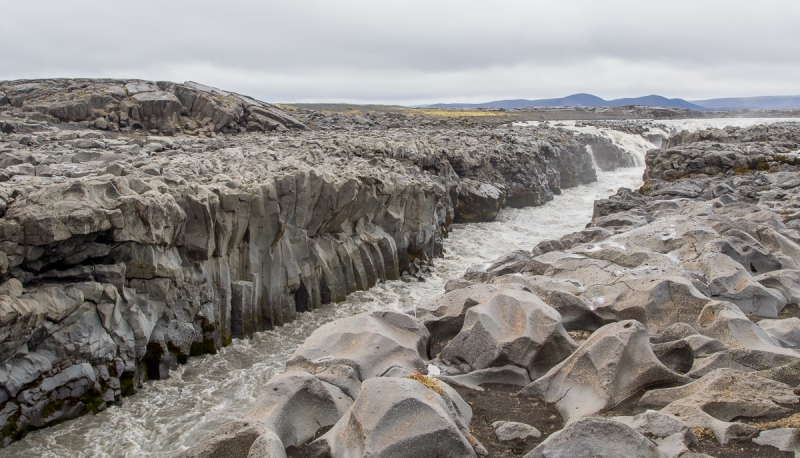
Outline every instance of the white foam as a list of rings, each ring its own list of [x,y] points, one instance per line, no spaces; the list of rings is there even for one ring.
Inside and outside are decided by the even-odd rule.
[[[658,120],[653,122],[658,124],[662,124],[672,129],[676,132],[686,130],[691,132],[711,128],[722,129],[729,126],[744,128],[751,127],[757,125],[770,124],[784,122],[800,122],[799,118],[710,118],[708,119],[693,119],[671,120]]]

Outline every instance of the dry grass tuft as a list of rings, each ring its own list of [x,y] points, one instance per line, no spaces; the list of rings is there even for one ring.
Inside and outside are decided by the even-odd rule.
[[[713,432],[707,428],[695,427],[691,429],[695,436],[700,440],[706,439],[710,440],[715,438]]]
[[[430,376],[424,375],[418,372],[416,372],[406,377],[408,378],[417,381],[421,383],[425,386],[438,394],[443,394],[443,389],[439,381],[435,378]]]
[[[763,430],[786,428],[800,428],[800,413],[796,413],[788,417],[769,422],[753,423],[752,424],[757,427]]]

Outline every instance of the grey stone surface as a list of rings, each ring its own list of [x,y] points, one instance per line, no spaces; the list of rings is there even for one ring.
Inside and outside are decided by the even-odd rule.
[[[760,320],[757,325],[768,334],[777,339],[782,346],[795,349],[800,349],[800,318],[794,317],[782,319],[770,319]]]
[[[526,454],[524,458],[558,458],[591,457],[613,458],[624,457],[661,458],[665,456],[652,441],[625,424],[612,419],[598,418],[584,418],[568,425],[563,429],[551,435],[530,452]]]
[[[519,392],[523,396],[533,396],[555,405],[565,422],[569,423],[611,407],[617,404],[640,389],[653,384],[681,382],[689,380],[665,367],[653,353],[646,330],[642,324],[632,320],[607,325],[595,332],[569,357]]]
[[[716,369],[700,379],[682,387],[658,389],[647,392],[640,401],[641,406],[661,408],[660,413],[677,416],[690,427],[708,428],[713,432],[720,444],[725,445],[731,440],[748,439],[758,432],[758,428],[742,422],[731,422],[738,417],[751,417],[774,416],[791,412],[785,406],[799,403],[798,399],[790,386],[752,374],[728,369]]]
[[[431,338],[435,341],[446,341],[456,336],[463,326],[465,315],[470,308],[483,303],[496,294],[508,288],[497,285],[478,284],[453,291],[422,302],[415,307],[415,315],[422,321],[431,333]]]
[[[524,440],[530,437],[537,438],[541,437],[541,432],[534,427],[523,423],[502,421],[497,421],[492,423],[492,427],[495,428],[495,433],[498,440],[502,442],[517,440]]]
[[[501,384],[518,386],[523,387],[528,385],[531,381],[527,370],[518,366],[508,365],[509,366],[494,367],[472,371],[466,374],[452,375],[439,375],[438,378],[450,384],[464,387],[479,391],[483,391],[482,384]]]
[[[249,421],[234,421],[224,425],[187,450],[175,455],[175,458],[216,458],[220,457],[233,458],[247,458],[252,446],[262,435],[271,434],[269,430],[257,422]],[[265,455],[271,458],[277,458],[281,455]],[[282,447],[279,452],[284,452]]]
[[[351,367],[362,381],[372,377],[380,376],[393,367],[398,366],[411,371],[417,370],[424,372],[426,367],[423,361],[427,359],[428,332],[421,322],[412,316],[395,312],[383,311],[376,311],[349,317],[326,324],[317,329],[294,353],[286,365],[288,369],[300,369],[312,371],[336,365],[343,365]]]
[[[782,347],[779,339],[769,334],[756,324],[751,322],[747,317],[736,305],[726,302],[713,301],[706,305],[699,316],[695,327],[704,335],[717,339],[729,346],[736,347],[784,356],[791,359],[800,357],[800,353],[795,350]]]
[[[272,378],[266,385],[263,393],[245,416],[245,420],[255,422],[274,432],[285,447],[301,445],[313,437],[320,428],[335,424],[353,402],[343,391],[318,379],[312,375],[301,371],[294,371],[281,374]]]
[[[795,452],[795,454],[800,453],[800,430],[793,428],[783,428],[771,430],[761,431],[758,436],[752,439],[755,444],[772,446],[782,451]]]
[[[409,379],[378,377],[366,381],[356,402],[331,430],[309,445],[309,455],[313,457],[335,456],[340,457],[383,456],[460,457],[478,456],[465,435],[469,430],[463,414],[448,398],[454,392],[450,392],[445,396],[439,395],[421,383]],[[461,406],[467,406],[462,400]]]
[[[514,365],[527,369],[531,379],[536,379],[567,357],[576,349],[577,345],[567,333],[562,324],[560,314],[533,294],[525,291],[505,290],[497,293],[481,304],[467,310],[462,329],[441,352],[441,359],[459,363],[467,363],[474,369],[483,369],[508,365]]]
[[[247,458],[286,458],[286,454],[283,445],[278,437],[270,431],[267,431],[256,439],[251,446],[246,457]]]
[[[698,439],[689,427],[677,417],[654,411],[649,411],[632,417],[624,416],[617,416],[612,419],[625,424],[654,441],[660,451],[669,458],[678,457],[689,451],[688,445],[697,443]]]

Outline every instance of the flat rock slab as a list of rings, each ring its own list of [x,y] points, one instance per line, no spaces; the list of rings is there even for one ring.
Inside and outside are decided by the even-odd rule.
[[[465,374],[448,376],[444,375],[437,376],[437,378],[451,384],[479,391],[485,391],[480,385],[489,384],[498,384],[518,386],[522,387],[526,386],[531,382],[527,370],[516,366],[504,366],[484,369],[475,371]]]

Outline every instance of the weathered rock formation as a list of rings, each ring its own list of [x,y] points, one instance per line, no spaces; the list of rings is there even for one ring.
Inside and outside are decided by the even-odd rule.
[[[724,130],[703,130],[691,133],[685,132],[670,138],[666,148],[650,151],[646,157],[645,180],[672,180],[700,174],[711,175],[723,174],[728,175],[740,175],[755,171],[779,171],[782,164],[800,166],[799,140],[797,136],[797,127],[792,123],[782,123],[768,126],[757,126],[745,129],[731,127]],[[724,189],[700,189],[697,184],[687,185],[694,191],[715,193],[719,194]]]
[[[148,133],[171,135],[178,133],[268,131],[290,128],[306,128],[300,121],[272,105],[244,96],[192,82],[182,84],[136,80],[48,79],[47,80],[0,81],[0,111],[10,105],[12,116],[53,123],[71,123],[83,128],[93,127],[114,132],[142,131]]]

